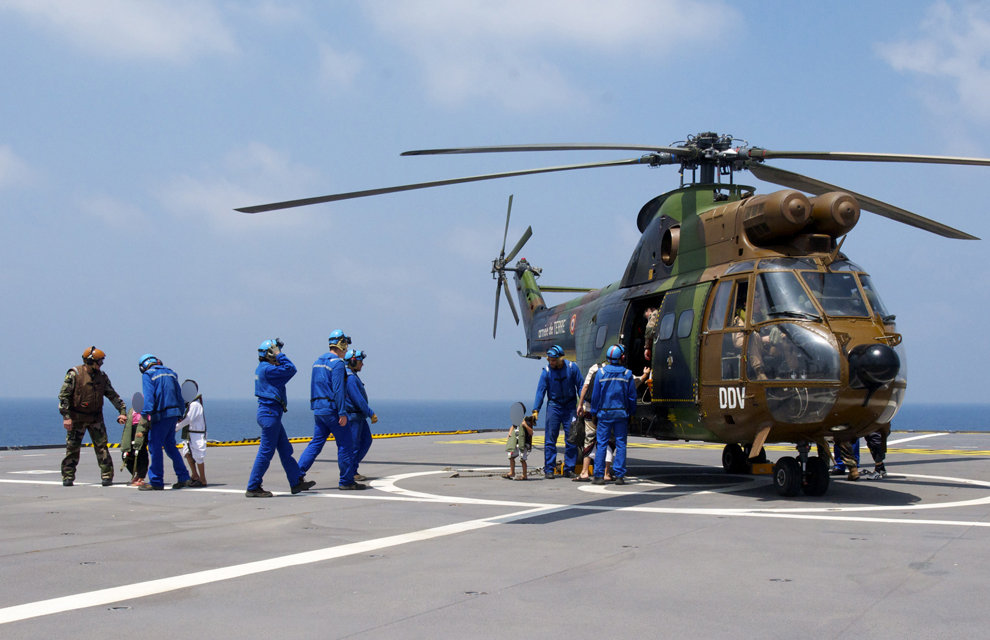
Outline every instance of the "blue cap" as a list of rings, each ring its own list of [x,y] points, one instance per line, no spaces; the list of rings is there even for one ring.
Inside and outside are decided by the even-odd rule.
[[[563,348],[558,345],[554,345],[547,350],[546,354],[548,358],[558,358],[563,357],[564,353]]]
[[[357,360],[362,361],[366,358],[367,354],[363,350],[357,349],[348,349],[344,356],[344,360],[349,361],[353,359]]]

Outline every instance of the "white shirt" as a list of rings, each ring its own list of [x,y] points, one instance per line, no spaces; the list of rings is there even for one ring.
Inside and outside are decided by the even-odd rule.
[[[180,431],[184,426],[189,426],[191,432],[206,432],[206,427],[204,413],[202,404],[198,401],[194,400],[189,406],[186,416],[181,420],[176,423],[176,431]]]

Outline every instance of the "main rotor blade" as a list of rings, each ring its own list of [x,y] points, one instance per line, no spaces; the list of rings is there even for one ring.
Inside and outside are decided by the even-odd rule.
[[[511,261],[521,249],[522,247],[532,235],[532,229],[530,225],[511,251],[505,258],[506,263]]]
[[[644,164],[649,164],[649,158],[634,158],[630,159],[549,167],[480,175],[366,190],[294,200],[239,208],[234,210],[246,213],[257,213],[330,202],[440,186],[535,174],[602,167]]]
[[[877,153],[843,152],[782,151],[777,151],[754,148],[748,150],[748,157],[756,159],[803,159],[845,161],[878,162],[895,162],[990,166],[990,159],[985,158],[901,154]]]
[[[496,291],[495,298],[495,309],[493,327],[493,340],[496,336],[500,296],[503,283],[503,278],[500,273],[498,278]]]
[[[958,239],[980,239],[972,235],[933,220],[856,192],[799,174],[758,163],[750,162],[747,167],[756,177],[764,181],[805,191],[812,194],[819,195],[832,191],[842,191],[850,194],[860,202],[862,208],[887,218],[949,238]]]
[[[511,212],[512,202],[513,198],[513,194],[510,194],[508,201],[508,206],[506,218],[505,228],[503,238],[503,243],[501,251],[501,255],[504,256],[505,247],[507,238],[507,234]]]
[[[402,152],[401,156],[456,154],[543,151],[605,150],[618,150],[664,152],[679,155],[697,152],[695,150],[678,147],[643,145],[618,144],[578,143],[566,143],[552,144],[531,144],[487,146],[452,148],[413,150]]]
[[[509,292],[509,288],[506,280],[506,285],[504,291],[506,299],[508,302],[514,318],[516,325],[519,325],[520,319],[511,295]],[[504,274],[502,278],[503,282],[505,279]]]

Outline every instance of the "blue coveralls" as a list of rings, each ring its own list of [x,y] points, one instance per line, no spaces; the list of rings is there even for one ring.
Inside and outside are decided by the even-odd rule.
[[[539,380],[533,405],[533,411],[539,411],[542,406],[544,394],[547,398],[547,410],[544,434],[545,473],[552,473],[555,469],[557,450],[556,443],[562,423],[564,427],[565,439],[564,473],[573,472],[577,460],[578,446],[567,439],[576,410],[576,402],[583,384],[583,380],[577,365],[565,359],[560,369],[553,369],[548,366],[543,369]]]
[[[352,435],[354,439],[354,468],[356,473],[360,463],[368,452],[372,443],[372,432],[368,421],[375,413],[368,404],[366,391],[363,383],[356,372],[352,371],[347,375],[346,388],[345,411],[348,418],[348,426],[352,428]]]
[[[315,421],[313,438],[300,457],[299,465],[303,473],[307,473],[332,432],[338,449],[339,486],[346,486],[354,483],[354,475],[356,466],[354,456],[354,440],[350,424],[340,427],[338,418],[345,416],[346,380],[347,374],[345,362],[333,352],[327,352],[318,358],[313,365],[311,380],[311,405]]]
[[[626,472],[626,453],[629,424],[629,418],[635,414],[636,406],[636,386],[632,372],[619,365],[607,364],[596,373],[592,389],[591,410],[597,417],[595,478],[604,477],[606,451],[611,435],[615,437],[615,452],[613,462],[613,472],[616,479],[624,477]]]
[[[142,374],[142,386],[144,401],[141,413],[149,418],[150,426],[148,434],[148,449],[150,456],[148,483],[157,487],[164,487],[164,470],[163,451],[170,458],[179,483],[185,483],[191,478],[175,442],[175,425],[184,412],[184,404],[176,373],[170,369],[161,365],[151,367]]]
[[[290,487],[294,486],[302,480],[304,475],[293,456],[293,449],[282,424],[282,415],[287,408],[286,383],[297,373],[297,368],[282,352],[276,355],[276,365],[266,361],[259,362],[255,374],[255,394],[258,399],[257,421],[261,430],[259,449],[248,482],[247,491],[254,491],[262,488],[262,480],[277,450]]]

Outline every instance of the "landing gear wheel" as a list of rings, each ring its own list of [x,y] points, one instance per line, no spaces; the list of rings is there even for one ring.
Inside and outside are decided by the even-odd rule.
[[[777,491],[781,496],[790,497],[796,496],[800,493],[803,479],[800,465],[798,461],[792,457],[786,456],[779,459],[774,466],[773,475],[773,482]]]
[[[725,472],[729,474],[744,474],[749,472],[749,463],[741,445],[732,443],[725,446],[722,453],[722,462]]]
[[[805,494],[809,496],[821,496],[826,493],[830,483],[828,465],[827,461],[820,457],[816,456],[812,456],[807,459],[804,481],[802,488]]]

